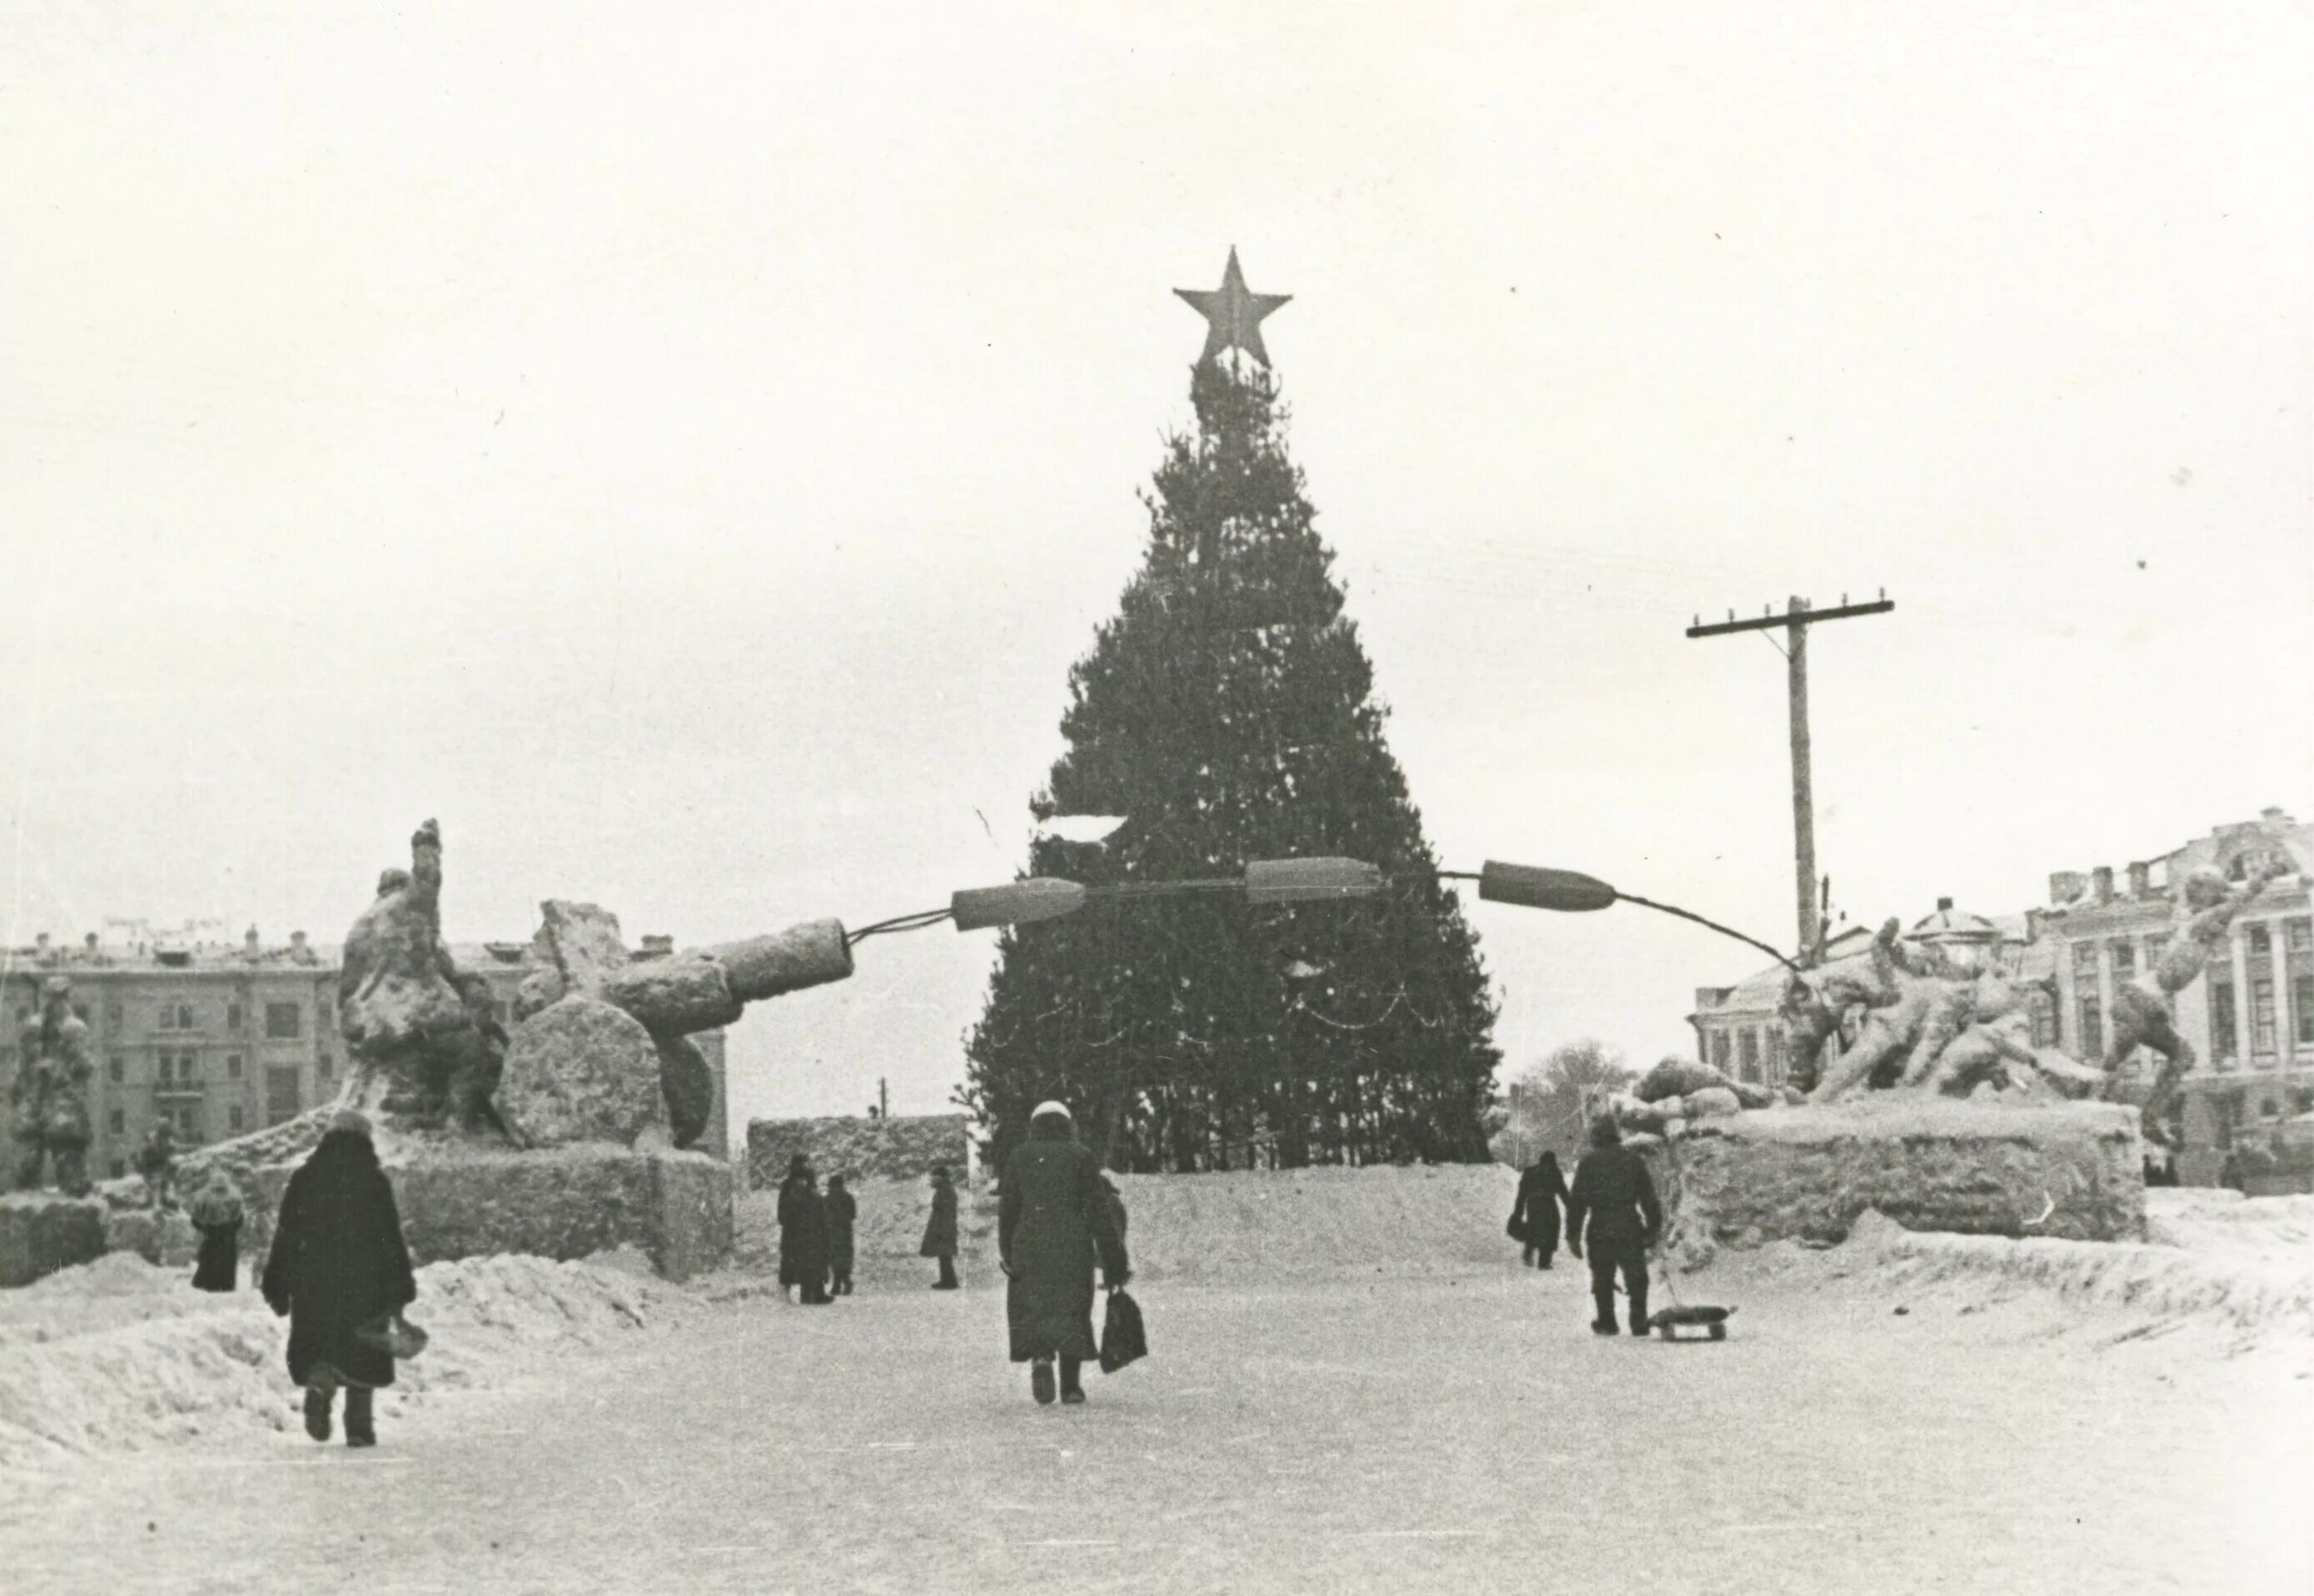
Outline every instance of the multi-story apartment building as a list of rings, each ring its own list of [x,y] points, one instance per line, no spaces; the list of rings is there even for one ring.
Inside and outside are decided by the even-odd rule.
[[[240,944],[158,936],[108,946],[93,934],[81,944],[53,944],[43,935],[33,947],[0,952],[0,1085],[16,1076],[20,1028],[37,1013],[45,980],[59,974],[72,982],[74,1007],[89,1027],[91,1174],[99,1179],[126,1174],[155,1124],[167,1119],[181,1148],[218,1141],[274,1124],[339,1095],[347,1066],[337,1010],[340,948],[293,933],[287,945],[266,947],[253,928]],[[504,1022],[523,974],[526,943],[453,945],[458,966],[487,977]],[[703,1145],[725,1157],[723,1038],[720,1031],[697,1037],[716,1077],[715,1116]],[[672,949],[669,939],[646,939],[645,956]],[[0,1134],[11,1111],[0,1094]]]
[[[2257,821],[2225,825],[2159,858],[2128,864],[2118,881],[2110,867],[2053,874],[2048,904],[2015,920],[1960,914],[1947,902],[1905,933],[1915,939],[1972,942],[1994,949],[2026,990],[2037,1045],[2058,1047],[2076,1058],[2102,1064],[2116,988],[2149,969],[2176,930],[2178,886],[2198,868],[2239,883],[2261,858],[2279,849],[2292,868],[2239,915],[2223,952],[2173,1001],[2176,1027],[2197,1054],[2182,1092],[2180,1177],[2190,1183],[2212,1184],[2237,1134],[2314,1110],[2314,913],[2310,913],[2310,877],[2314,877],[2314,829],[2270,808]],[[1787,1069],[1778,1006],[1787,973],[1774,966],[1732,987],[1697,989],[1698,1057],[1740,1079],[1780,1084]],[[2150,1088],[2157,1060],[2142,1048],[2122,1065],[2124,1097]],[[1861,950],[1867,932],[1859,928],[1833,941],[1832,956]]]

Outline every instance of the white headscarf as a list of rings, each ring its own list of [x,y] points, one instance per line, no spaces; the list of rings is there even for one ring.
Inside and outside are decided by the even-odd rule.
[[[1047,1100],[1036,1107],[1031,1115],[1032,1120],[1052,1115],[1073,1122],[1073,1117],[1068,1108],[1063,1104],[1055,1100]]]

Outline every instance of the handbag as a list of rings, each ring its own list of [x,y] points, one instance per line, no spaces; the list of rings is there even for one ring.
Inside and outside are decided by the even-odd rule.
[[[1114,1373],[1149,1354],[1144,1317],[1135,1300],[1122,1288],[1109,1292],[1099,1351],[1099,1363],[1104,1373]]]
[[[394,1312],[365,1323],[355,1329],[355,1337],[364,1345],[396,1359],[413,1358],[424,1351],[429,1340],[427,1331]]]

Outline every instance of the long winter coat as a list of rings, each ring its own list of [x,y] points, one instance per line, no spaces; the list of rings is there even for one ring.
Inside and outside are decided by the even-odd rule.
[[[1115,1280],[1122,1280],[1128,1264],[1096,1156],[1072,1138],[1065,1123],[1033,1122],[1029,1138],[1014,1151],[1003,1168],[998,1242],[1009,1279],[1007,1302],[1011,1357],[1015,1362],[1052,1355],[1084,1359],[1099,1356],[1091,1324],[1096,1262]]]
[[[781,1243],[780,1281],[782,1285],[807,1285],[824,1281],[829,1267],[829,1235],[824,1199],[809,1178],[791,1175],[782,1186],[778,1207]]]
[[[275,1312],[291,1318],[287,1360],[292,1380],[309,1385],[325,1364],[345,1383],[367,1387],[391,1386],[394,1380],[394,1358],[356,1336],[358,1327],[396,1311],[414,1301],[417,1290],[392,1187],[367,1136],[333,1129],[289,1179],[261,1281],[264,1297]]]
[[[857,1204],[848,1189],[830,1189],[823,1197],[831,1265],[838,1273],[849,1274],[854,1264],[854,1235]]]
[[[215,1292],[232,1292],[238,1284],[238,1239],[244,1221],[243,1205],[237,1192],[219,1186],[208,1186],[197,1195],[188,1214],[200,1239],[192,1283],[196,1289]]]
[[[1522,1174],[1508,1233],[1528,1246],[1548,1254],[1558,1248],[1561,1232],[1560,1204],[1568,1200],[1568,1191],[1554,1152],[1545,1151]]]
[[[958,1247],[958,1206],[956,1190],[951,1182],[941,1181],[933,1186],[932,1211],[920,1246],[919,1256],[927,1258],[955,1258]]]
[[[1568,1195],[1567,1220],[1569,1240],[1595,1247],[1654,1244],[1661,1227],[1661,1210],[1646,1165],[1638,1154],[1618,1144],[1588,1151],[1581,1158]]]

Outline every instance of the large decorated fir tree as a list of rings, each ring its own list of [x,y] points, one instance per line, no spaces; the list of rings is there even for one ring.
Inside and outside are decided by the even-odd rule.
[[[1379,898],[1256,908],[1232,895],[1094,904],[1080,915],[1005,932],[984,1016],[970,1037],[965,1103],[989,1127],[997,1157],[1024,1133],[1028,1110],[1047,1097],[1071,1102],[1113,1168],[1149,1172],[1337,1162],[1483,1160],[1497,1055],[1489,1037],[1496,1008],[1457,900],[1441,885],[1402,775],[1387,747],[1369,666],[1283,437],[1284,415],[1258,324],[1284,298],[1247,294],[1233,251],[1221,291],[1184,295],[1210,318],[1213,333],[1191,378],[1197,431],[1171,439],[1155,476],[1146,560],[1072,677],[1064,754],[1031,807],[1036,816],[1119,816],[1125,823],[1098,844],[1040,834],[1026,873],[1108,885],[1230,876],[1252,860],[1340,854],[1379,865],[1390,883]]]

